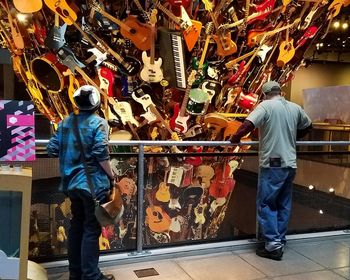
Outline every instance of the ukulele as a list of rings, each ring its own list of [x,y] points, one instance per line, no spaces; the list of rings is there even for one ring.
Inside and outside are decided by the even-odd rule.
[[[190,91],[193,83],[195,80],[195,76],[196,72],[197,71],[193,70],[192,71],[188,78],[187,85],[181,107],[181,109],[178,103],[175,104],[174,109],[174,114],[169,123],[171,128],[177,132],[182,133],[186,132],[188,129],[188,121],[190,117],[191,116],[186,113],[186,108],[189,98]]]
[[[224,35],[223,32],[219,31],[219,25],[213,12],[213,10],[212,3],[207,0],[203,0],[203,2],[205,6],[205,11],[206,9],[209,13],[216,30],[218,34],[213,35],[213,38],[217,45],[217,55],[222,56],[227,56],[232,54],[236,52],[237,50],[237,45],[232,41],[231,36],[229,32]]]
[[[156,36],[157,28],[156,30],[157,14],[157,9],[153,9],[151,15],[150,23],[152,27],[151,38],[152,36],[152,41],[150,53],[150,57],[147,56],[147,52],[145,51],[142,52],[142,60],[144,64],[144,66],[140,73],[140,77],[143,81],[151,83],[156,83],[160,82],[163,78],[163,73],[161,68],[162,62],[162,58],[157,58],[159,59],[155,60],[155,46]]]

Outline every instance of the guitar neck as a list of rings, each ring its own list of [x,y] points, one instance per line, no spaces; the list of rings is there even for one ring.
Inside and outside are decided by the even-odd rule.
[[[119,26],[124,29],[128,32],[132,31],[131,30],[131,28],[122,21],[116,18],[105,11],[100,7],[96,8],[98,9],[94,8],[93,9],[98,12],[103,16],[107,18]]]
[[[225,66],[227,69],[231,69],[235,65],[242,60],[243,60],[248,57],[252,55],[257,51],[255,49],[253,50],[252,51],[245,54],[241,56],[226,63]]]
[[[188,83],[185,93],[183,101],[181,106],[179,115],[182,117],[185,116],[185,112],[187,103],[188,103],[189,95],[192,85],[192,83]]]
[[[203,64],[205,59],[209,44],[211,37],[211,35],[208,35],[206,38],[204,48],[198,65],[198,70],[201,70],[203,68]]]
[[[156,2],[155,6],[158,8],[164,13],[178,25],[181,25],[181,20],[177,17],[171,12],[161,4],[158,2]]]

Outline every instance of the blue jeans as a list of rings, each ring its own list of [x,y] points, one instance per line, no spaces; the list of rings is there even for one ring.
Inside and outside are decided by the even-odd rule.
[[[68,253],[70,280],[97,280],[101,278],[102,274],[98,266],[99,258],[99,237],[101,233],[101,227],[95,216],[94,211],[95,205],[90,193],[84,190],[73,190],[68,192],[68,195],[71,201],[71,207],[72,217],[68,235]]]
[[[266,250],[271,251],[282,247],[286,240],[285,234],[286,235],[292,204],[292,184],[296,173],[296,169],[290,168],[260,168],[258,183],[257,201],[258,219],[259,229],[265,241],[265,246]]]

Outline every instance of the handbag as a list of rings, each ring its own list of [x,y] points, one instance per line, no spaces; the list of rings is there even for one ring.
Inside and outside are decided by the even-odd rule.
[[[78,116],[74,115],[74,131],[78,142],[85,171],[87,178],[88,185],[90,189],[95,205],[95,215],[101,226],[114,225],[118,224],[122,217],[124,210],[123,202],[120,189],[117,183],[112,187],[108,196],[107,197],[108,202],[101,204],[97,198],[94,189],[92,180],[91,175],[89,172],[87,164],[83,146],[78,127],[78,122],[77,117]]]

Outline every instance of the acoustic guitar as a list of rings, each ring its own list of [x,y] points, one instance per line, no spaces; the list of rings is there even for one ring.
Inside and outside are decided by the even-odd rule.
[[[15,7],[18,11],[22,13],[26,13],[31,14],[37,12],[42,9],[43,4],[42,1],[43,0],[13,0],[13,3]]]
[[[54,13],[58,14],[61,18],[66,24],[71,25],[77,20],[77,15],[73,9],[69,6],[65,0],[59,0],[61,1],[53,0],[44,0],[45,3],[47,7],[53,11]]]
[[[152,41],[151,36],[147,36],[152,32],[152,27],[148,24],[146,24],[139,22],[136,16],[130,15],[123,21],[114,17],[108,13],[101,7],[97,1],[92,1],[91,10],[92,8],[92,14],[89,16],[93,16],[95,12],[97,12],[119,26],[121,34],[124,38],[130,39],[137,48],[144,51],[150,49]]]

